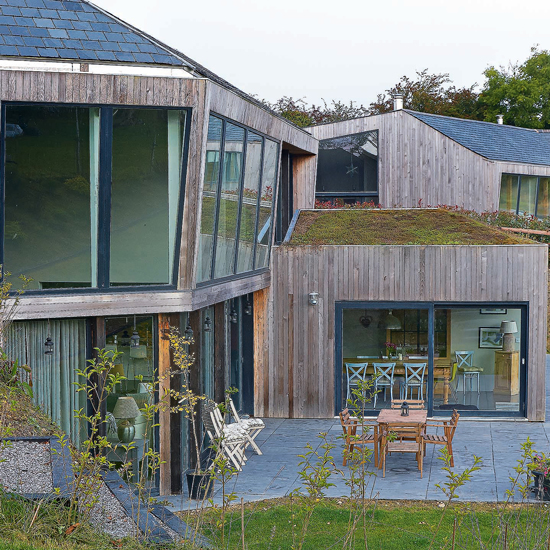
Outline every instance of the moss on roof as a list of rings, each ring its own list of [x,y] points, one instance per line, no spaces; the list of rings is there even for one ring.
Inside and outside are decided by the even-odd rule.
[[[532,241],[487,225],[457,213],[439,209],[398,209],[394,210],[322,210],[301,212],[288,245],[491,245],[534,244]]]

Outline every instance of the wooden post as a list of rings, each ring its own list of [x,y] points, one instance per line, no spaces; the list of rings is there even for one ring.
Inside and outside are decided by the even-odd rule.
[[[161,464],[160,465],[160,476],[159,489],[160,495],[166,495],[171,493],[171,450],[170,427],[170,412],[167,399],[170,389],[170,349],[168,335],[170,320],[168,315],[164,314],[158,314],[158,352],[159,400],[162,404],[159,413],[159,448]]]
[[[268,330],[269,294],[269,289],[263,289],[254,293],[254,304],[253,308],[254,328],[254,397],[255,395],[254,414],[257,416],[269,416],[269,363]]]

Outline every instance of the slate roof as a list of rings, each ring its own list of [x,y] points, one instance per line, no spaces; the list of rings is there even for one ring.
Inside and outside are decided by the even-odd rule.
[[[65,60],[96,61],[183,66],[189,64],[158,42],[100,9],[82,0],[0,0],[0,56]]]
[[[422,113],[409,110],[405,111],[461,145],[486,158],[499,161],[544,165],[550,165],[550,133],[536,130],[479,121]]]

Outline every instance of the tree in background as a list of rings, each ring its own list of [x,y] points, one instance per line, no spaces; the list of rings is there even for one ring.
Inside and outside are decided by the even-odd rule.
[[[521,64],[512,64],[507,68],[501,67],[497,69],[493,66],[489,67],[484,73],[486,81],[478,101],[484,113],[484,120],[495,122],[497,113],[504,115],[504,124],[530,128],[550,128],[550,52],[533,47],[529,58]]]
[[[477,84],[473,84],[470,88],[457,88],[453,85],[448,73],[428,74],[428,68],[416,73],[416,79],[411,79],[406,76],[402,76],[399,82],[383,94],[379,94],[376,101],[370,104],[370,114],[379,114],[393,111],[393,95],[402,93],[404,102],[404,108],[422,112],[463,118],[480,119],[480,114],[478,102],[478,95],[474,90]]]

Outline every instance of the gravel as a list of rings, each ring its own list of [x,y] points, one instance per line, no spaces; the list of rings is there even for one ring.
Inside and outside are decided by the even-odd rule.
[[[53,484],[51,468],[51,459],[49,442],[14,441],[2,446],[0,453],[0,485],[4,486],[6,491],[31,494],[49,494],[53,492]]]

